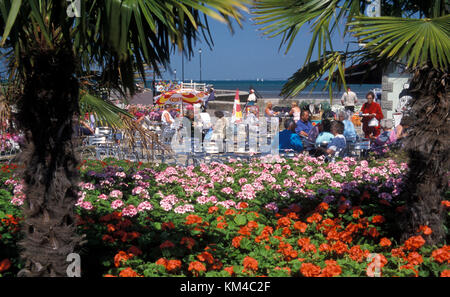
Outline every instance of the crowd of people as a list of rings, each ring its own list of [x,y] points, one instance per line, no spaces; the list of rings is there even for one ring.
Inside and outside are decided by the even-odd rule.
[[[345,108],[331,117],[327,115],[322,118],[321,122],[314,126],[310,119],[310,112],[306,109],[300,109],[294,101],[288,114],[294,118],[285,121],[285,130],[279,133],[279,146],[280,152],[291,151],[301,152],[302,151],[308,151],[310,155],[318,156],[322,155],[334,157],[337,156],[344,156],[347,152],[348,144],[365,140],[371,143],[370,149],[376,152],[381,153],[385,152],[389,146],[397,142],[407,135],[406,131],[409,125],[407,118],[404,118],[394,129],[392,120],[384,119],[380,104],[374,101],[376,95],[371,91],[366,94],[366,101],[362,106],[358,114],[361,119],[363,135],[359,136],[353,123],[350,118],[355,111],[355,107],[358,101],[356,94],[349,87],[342,97],[341,102]]]
[[[292,102],[289,112],[274,111],[272,102],[267,102],[264,111],[260,111],[256,104],[256,97],[254,89],[250,91],[242,123],[247,125],[247,133],[250,131],[257,132],[259,128],[261,119],[266,121],[270,133],[270,123],[275,116],[282,124],[281,118],[285,119],[283,124],[284,128],[282,131],[272,131],[272,137],[277,137],[280,152],[294,151],[298,152],[307,151],[311,155],[318,156],[323,155],[332,157],[345,155],[348,144],[363,140],[370,141],[375,151],[384,152],[386,147],[405,136],[408,125],[406,118],[395,129],[391,120],[384,119],[380,104],[374,101],[375,97],[374,92],[367,92],[365,101],[360,110],[354,113],[358,100],[356,95],[349,87],[342,97],[341,102],[344,108],[336,113],[323,113],[321,121],[311,121],[311,114],[309,109],[300,107],[296,101]],[[144,125],[151,123],[159,123],[163,131],[170,131],[170,136],[183,127],[175,125],[177,117],[186,117],[190,123],[191,134],[193,137],[196,129],[200,130],[202,141],[211,141],[217,144],[220,153],[225,151],[224,142],[227,127],[232,124],[232,119],[225,117],[224,112],[218,110],[214,112],[214,120],[207,110],[207,102],[214,100],[214,90],[210,89],[210,97],[200,107],[200,111],[197,117],[194,116],[194,109],[192,105],[185,106],[183,111],[177,105],[153,106],[128,106],[128,112],[133,116],[136,123]],[[95,121],[92,114],[87,113],[79,119],[78,135],[94,135]],[[352,120],[356,114],[361,118],[363,136],[359,136]]]

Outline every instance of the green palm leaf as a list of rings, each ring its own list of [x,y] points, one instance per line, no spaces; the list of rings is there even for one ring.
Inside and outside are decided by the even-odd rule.
[[[336,78],[336,82],[339,88],[342,84],[346,88],[344,72],[344,67],[346,56],[343,52],[328,52],[323,59],[311,62],[300,69],[289,78],[287,83],[283,87],[280,95],[285,98],[292,97],[296,95],[310,85],[313,84],[313,90],[322,76],[328,72],[330,73],[329,78],[323,89],[329,89],[330,101],[332,97],[333,85],[333,78]]]
[[[414,19],[391,17],[367,18],[369,17],[355,17],[355,21],[348,24],[351,28],[349,31],[353,33],[355,37],[359,38],[360,42],[366,43],[365,49],[372,54],[375,54],[382,58],[389,60],[398,61],[405,60],[408,67],[415,67],[425,64],[430,59],[434,68],[446,69],[450,63],[450,15],[430,19]]]
[[[79,102],[80,104],[80,112],[83,114],[87,112],[92,113],[95,115],[98,121],[101,126],[110,126],[113,128],[123,128],[126,126],[124,120],[123,122],[120,115],[130,118],[132,117],[128,112],[120,108],[113,104],[95,96],[83,90],[81,93]]]

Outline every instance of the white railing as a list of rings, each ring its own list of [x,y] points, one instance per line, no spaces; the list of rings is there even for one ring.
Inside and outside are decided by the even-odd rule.
[[[192,82],[188,83],[182,82],[181,85],[181,89],[192,89],[198,91],[206,91],[206,84],[204,83],[197,83],[190,81]]]

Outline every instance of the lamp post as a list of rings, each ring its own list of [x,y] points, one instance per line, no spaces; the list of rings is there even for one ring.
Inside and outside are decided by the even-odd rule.
[[[201,57],[202,51],[200,47],[199,51],[200,59],[200,83],[202,80],[202,72]]]
[[[184,53],[182,53],[182,82],[184,82]]]

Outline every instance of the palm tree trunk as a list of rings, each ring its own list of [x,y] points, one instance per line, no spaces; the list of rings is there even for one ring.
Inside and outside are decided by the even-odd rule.
[[[20,158],[26,167],[23,173],[26,189],[27,200],[23,209],[25,218],[22,228],[25,238],[18,244],[21,248],[21,256],[25,262],[25,267],[19,272],[19,276],[66,276],[67,263],[66,259],[68,255],[73,252],[81,240],[75,229],[73,208],[77,200],[77,194],[78,172],[76,168],[78,161],[76,157],[72,140],[72,116],[78,112],[78,83],[75,77],[74,57],[69,47],[53,49],[37,49],[27,55],[32,62],[25,66],[24,88],[18,103],[17,123],[25,133],[27,140],[27,144]]]
[[[411,104],[410,119],[412,123],[405,145],[409,155],[409,173],[405,195],[407,204],[406,211],[399,221],[403,230],[402,241],[413,235],[417,235],[417,231],[421,225],[429,226],[432,230],[432,235],[424,236],[428,244],[434,244],[441,243],[445,240],[446,234],[443,227],[444,222],[444,210],[441,204],[444,192],[448,186],[449,158],[449,134],[450,124],[449,120],[450,104],[448,92],[448,72],[441,71],[428,65],[416,70],[410,85],[410,90],[413,98]]]

